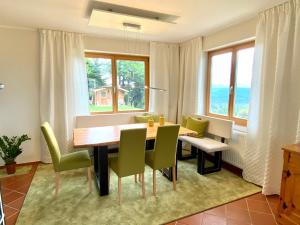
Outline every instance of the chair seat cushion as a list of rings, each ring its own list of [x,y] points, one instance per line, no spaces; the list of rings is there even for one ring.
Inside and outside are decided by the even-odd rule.
[[[89,155],[88,150],[84,150],[80,151],[69,153],[65,155],[62,155],[59,164],[59,168],[58,166],[59,171],[71,170],[74,169],[83,168],[91,166],[91,160]]]
[[[206,152],[211,153],[219,151],[224,151],[229,149],[229,146],[226,144],[215,140],[210,138],[198,138],[187,136],[180,136],[179,139],[180,140],[184,142],[190,143],[191,145],[196,147]]]

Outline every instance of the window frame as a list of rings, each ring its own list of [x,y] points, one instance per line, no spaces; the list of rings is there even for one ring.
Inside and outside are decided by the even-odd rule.
[[[103,53],[89,52],[85,52],[85,58],[100,58],[111,59],[112,83],[113,96],[112,97],[112,103],[113,110],[111,111],[99,112],[91,112],[89,113],[93,115],[100,114],[111,114],[120,113],[141,112],[148,112],[149,110],[149,57],[145,56],[139,56],[127,55],[117,54]],[[143,110],[121,110],[123,111],[118,110],[118,93],[117,74],[117,70],[116,65],[117,65],[116,61],[118,60],[139,61],[143,61],[145,65],[145,89],[144,87],[145,93],[145,109]]]
[[[237,56],[237,52],[240,50],[250,48],[255,46],[255,41],[250,41],[248,42],[232,46],[219,49],[211,51],[208,52],[207,68],[207,72],[206,93],[206,105],[205,107],[206,115],[213,117],[214,117],[231,120],[235,122],[235,124],[243,126],[247,126],[247,121],[249,120],[238,118],[233,116],[234,106],[235,88],[236,74]],[[221,115],[212,113],[210,111],[210,105],[211,73],[211,68],[212,58],[213,56],[222,54],[232,52],[231,64],[230,85],[229,87],[230,89],[228,107],[228,116]]]

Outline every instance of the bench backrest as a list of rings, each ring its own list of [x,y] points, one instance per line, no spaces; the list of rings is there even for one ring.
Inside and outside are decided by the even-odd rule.
[[[86,116],[77,116],[76,119],[76,127],[79,128],[99,127],[100,126],[111,126],[115,125],[126,124],[135,123],[134,116],[138,115],[142,115],[145,113],[143,112],[133,112],[135,113],[130,113],[107,114],[90,115]]]
[[[232,134],[232,131],[233,121],[212,117],[201,115],[193,115],[193,117],[204,119],[208,120],[209,122],[207,130],[207,133],[220,137],[222,137],[226,139],[230,139]]]

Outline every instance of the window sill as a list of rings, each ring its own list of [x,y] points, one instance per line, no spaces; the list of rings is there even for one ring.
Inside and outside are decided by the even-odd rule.
[[[233,131],[236,131],[244,133],[248,133],[247,128],[246,126],[237,125],[233,125]]]

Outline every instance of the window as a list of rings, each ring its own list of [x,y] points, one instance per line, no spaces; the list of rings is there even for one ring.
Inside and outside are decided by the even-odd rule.
[[[251,84],[253,60],[254,54],[254,42],[247,43],[219,50],[213,51],[208,53],[208,68],[207,91],[207,100],[206,111],[207,115],[233,120],[237,124],[246,126],[248,117]]]
[[[95,53],[86,53],[86,66],[88,81],[89,101],[90,113],[110,113],[136,111],[148,111],[149,99],[149,88],[145,88],[149,86],[149,58],[147,57],[130,56],[122,55],[105,54]]]

